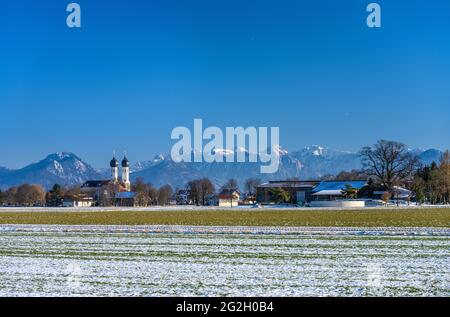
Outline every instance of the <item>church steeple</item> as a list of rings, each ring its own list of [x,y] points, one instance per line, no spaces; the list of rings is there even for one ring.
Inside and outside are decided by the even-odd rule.
[[[112,180],[114,183],[118,183],[118,175],[119,163],[117,159],[115,157],[115,153],[113,153],[113,157],[111,161],[110,162],[111,172],[111,176]]]
[[[121,163],[122,167],[122,182],[123,182],[125,186],[127,191],[130,191],[131,189],[130,176],[129,166],[129,162],[126,155],[126,151],[124,154],[124,157]]]

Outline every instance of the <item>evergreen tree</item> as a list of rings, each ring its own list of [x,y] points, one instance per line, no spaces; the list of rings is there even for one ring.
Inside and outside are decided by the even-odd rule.
[[[269,192],[274,202],[278,204],[280,203],[284,203],[289,202],[290,198],[290,193],[282,188],[273,188],[269,190]]]
[[[55,184],[52,189],[52,190],[49,191],[46,196],[46,202],[47,206],[53,207],[57,207],[62,205],[63,198],[64,194],[60,185],[59,184]]]
[[[347,184],[344,189],[341,190],[344,197],[344,198],[348,199],[352,199],[356,198],[357,194],[358,194],[358,190],[354,188],[349,184]]]

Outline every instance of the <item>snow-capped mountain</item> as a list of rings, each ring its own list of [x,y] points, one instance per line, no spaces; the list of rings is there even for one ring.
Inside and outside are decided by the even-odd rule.
[[[135,163],[130,166],[130,172],[133,173],[138,172],[142,170],[146,169],[152,166],[159,164],[160,162],[164,161],[165,158],[164,155],[160,154],[158,155],[156,155],[153,160],[145,161],[139,161]]]
[[[439,150],[434,149],[430,149],[428,150],[422,150],[420,151],[422,152],[417,154],[424,165],[429,165],[433,162],[439,163],[439,162],[442,158],[443,152],[442,152]]]
[[[184,187],[189,180],[201,178],[209,178],[218,188],[231,178],[236,178],[242,187],[246,179],[251,177],[260,178],[265,181],[299,177],[302,165],[298,160],[288,155],[288,152],[278,146],[273,149],[280,157],[280,163],[278,172],[271,174],[261,174],[260,171],[261,162],[250,162],[220,163],[215,162],[211,163],[182,162],[178,163],[174,162],[169,156],[160,162],[142,170],[134,172],[131,176],[132,180],[140,177],[156,186],[160,186],[168,184],[175,188]],[[226,150],[217,150],[217,153],[222,154],[225,158],[231,155],[236,155],[243,152],[248,156],[248,152],[242,149],[238,149],[234,151]],[[272,149],[267,152],[271,153]]]
[[[190,180],[205,177],[209,178],[217,187],[224,183],[229,179],[234,177],[242,187],[247,178],[253,177],[259,178],[263,181],[288,179],[288,178],[311,179],[319,179],[326,175],[335,175],[342,171],[362,169],[360,155],[354,152],[336,150],[322,146],[312,145],[298,151],[290,153],[279,146],[274,146],[273,149],[268,149],[268,154],[273,150],[280,158],[280,165],[277,173],[271,174],[260,174],[260,163],[187,163],[183,162],[179,163],[173,162],[169,156],[155,164],[132,174],[132,179],[140,177],[156,186],[161,186],[165,184],[169,184],[174,187],[183,187]],[[424,164],[429,164],[433,161],[439,162],[442,152],[438,150],[432,149],[430,150],[416,150],[416,153]],[[218,153],[222,153],[225,157],[236,154],[239,150],[234,151],[226,150],[217,150]]]
[[[302,163],[303,167],[301,174],[301,179],[316,179],[326,175],[333,175],[338,173],[341,171],[349,171],[361,168],[361,161],[358,153],[349,152],[336,150],[320,146],[315,145],[306,147],[299,151],[291,153],[291,155]]]
[[[305,179],[319,179],[326,175],[335,175],[342,171],[349,171],[362,168],[358,153],[335,150],[326,147],[314,145],[306,147],[298,151],[289,152],[278,145],[268,149],[267,153],[276,153],[280,158],[280,163],[278,171],[272,174],[260,174],[261,162],[252,163],[247,161],[242,163],[196,163],[174,162],[170,156],[157,155],[152,160],[134,163],[131,167],[131,177],[132,181],[139,177],[157,187],[168,184],[175,188],[183,188],[189,180],[208,177],[218,188],[231,178],[235,178],[243,189],[246,178],[259,178],[263,181],[288,179],[292,178]],[[110,174],[108,166],[109,162],[105,162],[105,168],[101,170],[96,170],[72,153],[55,153],[38,162],[21,169],[15,170],[0,167],[0,189],[25,183],[40,184],[48,189],[56,183],[65,186],[79,185],[89,179],[108,179]],[[413,153],[419,156],[423,164],[429,165],[432,161],[439,162],[443,152],[435,149],[424,150],[414,149]],[[244,152],[247,158],[250,153],[244,149],[237,149],[233,151],[223,149],[216,151],[226,157]]]
[[[31,164],[21,169],[13,170],[8,170],[4,173],[0,173],[0,185],[2,188],[23,184],[21,183],[40,184],[47,189],[52,187],[55,184],[59,184],[63,186],[70,186],[80,184],[89,179],[102,179],[102,175],[97,172],[97,171],[74,154],[63,152],[48,155],[46,158],[36,163]]]

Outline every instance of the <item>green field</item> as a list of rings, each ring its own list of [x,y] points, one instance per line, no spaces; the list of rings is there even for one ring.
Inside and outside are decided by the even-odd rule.
[[[167,211],[125,211],[81,212],[73,211],[7,212],[0,212],[0,224],[44,224],[77,225],[188,225],[211,226],[310,226],[314,227],[319,226],[325,227],[329,226],[344,227],[450,227],[450,208],[426,209],[389,209],[383,210],[377,209],[355,210],[245,210],[241,211],[233,210]]]

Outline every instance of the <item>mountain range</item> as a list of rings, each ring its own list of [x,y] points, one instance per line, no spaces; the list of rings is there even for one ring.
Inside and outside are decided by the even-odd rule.
[[[89,179],[102,179],[104,176],[73,153],[63,153],[50,154],[44,159],[20,169],[13,170],[0,167],[0,188],[7,188],[25,183],[34,184],[39,184],[47,189],[51,188],[54,184],[59,184],[62,186],[72,186],[80,184]]]
[[[334,175],[342,171],[349,171],[362,168],[358,153],[341,151],[315,145],[306,147],[298,151],[289,152],[277,146],[274,150],[280,158],[280,165],[278,171],[272,174],[260,174],[260,162],[254,163],[247,162],[243,163],[176,163],[168,156],[158,155],[152,160],[137,162],[131,166],[131,177],[132,181],[139,177],[158,187],[168,184],[175,188],[184,187],[189,180],[206,177],[210,179],[216,187],[223,185],[228,179],[235,178],[242,187],[247,177],[259,178],[263,181],[280,180],[291,178],[308,179],[318,179],[326,175]],[[55,183],[65,186],[75,186],[89,180],[110,178],[109,168],[96,169],[72,153],[52,153],[44,159],[20,169],[12,170],[0,166],[0,188],[6,188],[24,183],[40,184],[47,189],[51,188]],[[412,149],[413,153],[419,156],[423,164],[430,164],[434,161],[439,161],[442,154],[440,150],[432,149],[426,150]],[[237,155],[232,151],[224,151],[223,155]],[[107,161],[104,166],[109,166]]]

